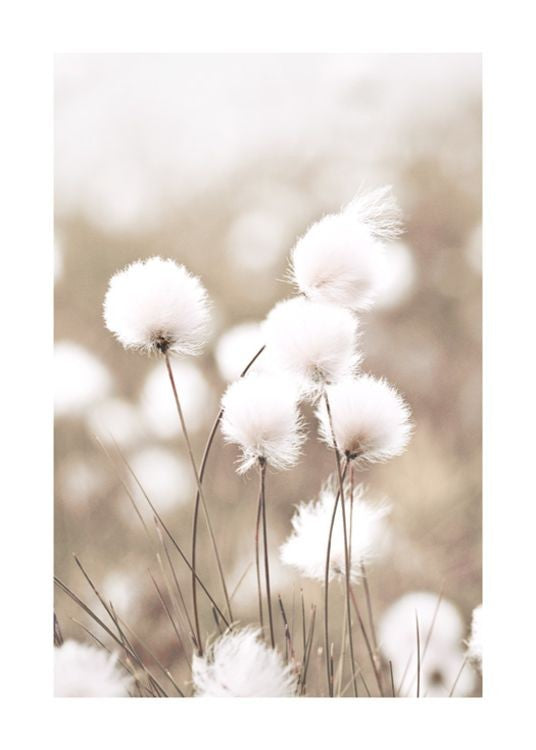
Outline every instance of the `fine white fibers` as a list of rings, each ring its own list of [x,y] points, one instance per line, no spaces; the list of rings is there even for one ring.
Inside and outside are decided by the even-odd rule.
[[[326,216],[311,226],[304,236],[298,240],[291,254],[291,276],[297,287],[311,300],[327,302],[349,308],[355,311],[368,309],[373,303],[377,291],[381,286],[384,264],[383,241],[396,237],[399,233],[399,214],[389,188],[384,188],[356,198],[340,213]]]
[[[467,654],[468,658],[475,662],[481,669],[482,665],[482,655],[483,651],[482,634],[482,605],[480,605],[473,610],[472,619],[471,632],[467,647]]]
[[[395,389],[384,380],[379,380],[369,375],[362,375],[352,379],[347,379],[336,385],[328,386],[326,390],[330,406],[334,433],[338,449],[349,457],[362,462],[374,462],[383,461],[402,453],[408,444],[411,434],[410,409]],[[316,413],[319,420],[320,436],[330,447],[334,447],[329,417],[324,398],[319,403]]]
[[[462,615],[453,603],[432,592],[412,592],[402,596],[384,612],[378,623],[378,632],[380,647],[386,659],[392,662],[395,684],[402,696],[416,696],[417,651],[416,628],[416,616],[419,624],[421,651],[421,695],[431,697],[447,697],[458,676],[458,680],[453,696],[469,695],[475,687],[476,677],[470,666],[466,664],[460,674],[465,655],[462,646],[464,623]]]
[[[238,469],[238,473],[244,473],[259,459],[265,459],[269,465],[277,469],[288,469],[297,462],[303,441],[302,424],[298,409],[298,389],[294,381],[282,376],[261,374],[251,374],[235,382],[228,387],[222,399],[223,416],[221,423],[222,432],[226,441],[240,446],[242,454]]]
[[[302,382],[306,392],[317,390],[319,385],[338,382],[343,377],[352,375],[356,370],[359,363],[359,356],[356,349],[358,322],[351,312],[331,305],[312,302],[302,297],[297,297],[277,304],[268,315],[263,327],[263,333],[268,355],[275,366],[297,377]]]
[[[125,348],[138,349],[150,354],[160,351],[170,351],[180,354],[198,354],[206,342],[210,317],[207,293],[200,281],[183,267],[172,260],[153,257],[146,260],[134,262],[111,278],[104,302],[104,314],[105,324]]]
[[[318,500],[300,504],[292,520],[293,532],[280,549],[280,557],[283,562],[296,568],[306,577],[324,581],[327,549],[330,525],[337,493],[336,485],[332,480],[322,490]],[[353,582],[359,581],[362,573],[361,565],[369,563],[382,553],[387,534],[386,518],[390,511],[389,505],[385,502],[374,504],[365,499],[365,492],[362,485],[354,487],[352,499],[348,482],[345,486],[345,513],[350,546],[350,575]],[[330,558],[329,580],[345,575],[345,558],[343,524],[340,501],[333,530]]]
[[[103,650],[71,640],[66,640],[61,646],[54,649],[54,669],[55,687],[54,692],[56,697],[127,697],[129,690],[132,686],[132,678],[117,665],[117,654],[109,654]]]
[[[260,631],[250,628],[227,632],[211,645],[204,657],[193,656],[192,675],[196,697],[295,697],[297,689],[297,677],[291,665],[285,665],[279,653],[262,642]]]

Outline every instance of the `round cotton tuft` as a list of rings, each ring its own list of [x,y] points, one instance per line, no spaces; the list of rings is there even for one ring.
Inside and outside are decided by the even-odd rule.
[[[404,451],[409,441],[412,429],[409,407],[395,389],[384,380],[378,380],[369,375],[362,375],[353,379],[348,379],[336,385],[327,387],[327,394],[330,406],[334,433],[338,449],[351,459],[355,459],[361,462],[374,462],[383,461],[400,454]],[[330,447],[334,447],[332,431],[325,402],[323,399],[316,410],[321,437]]]
[[[104,317],[106,326],[126,349],[136,349],[146,353],[169,352],[186,355],[198,354],[206,342],[210,320],[208,296],[199,279],[188,272],[186,268],[172,260],[153,257],[146,260],[134,262],[111,278],[104,302]]]
[[[342,378],[352,375],[356,370],[360,360],[357,350],[357,337],[358,323],[354,315],[349,311],[327,304],[311,302],[301,296],[278,303],[268,315],[263,327],[267,355],[272,359],[273,366],[298,378],[306,392],[316,396],[319,388],[325,384],[336,383]]]
[[[267,646],[262,640],[260,631],[249,628],[226,633],[213,643],[203,658],[194,655],[192,666],[193,683],[196,697],[295,697],[297,689],[297,676],[291,665],[285,665],[278,651]]]
[[[275,469],[288,469],[297,462],[304,438],[301,420],[298,409],[298,389],[295,382],[283,376],[260,374],[251,374],[230,385],[222,398],[223,417],[221,423],[222,432],[226,441],[240,446],[242,454],[238,469],[239,473],[243,473],[253,466],[259,459],[263,459]]]

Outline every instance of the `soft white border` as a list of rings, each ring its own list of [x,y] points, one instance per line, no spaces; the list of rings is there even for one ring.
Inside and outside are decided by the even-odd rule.
[[[2,372],[3,502],[5,509],[2,548],[3,595],[2,684],[5,691],[3,733],[8,747],[103,748],[192,747],[293,747],[322,748],[334,745],[406,748],[461,748],[508,742],[511,747],[526,747],[531,725],[534,598],[528,572],[534,570],[534,333],[534,240],[532,227],[534,208],[534,75],[533,30],[528,3],[511,1],[498,12],[490,2],[356,2],[189,2],[69,2],[12,3],[2,22],[2,106],[1,170],[4,189],[1,215],[3,360]],[[486,696],[483,700],[419,701],[246,701],[67,701],[50,699],[50,620],[52,540],[51,494],[52,172],[52,51],[191,51],[485,52],[485,504]]]

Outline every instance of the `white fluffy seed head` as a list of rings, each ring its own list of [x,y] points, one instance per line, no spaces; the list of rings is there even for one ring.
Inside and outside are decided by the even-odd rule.
[[[330,406],[334,432],[337,445],[341,452],[361,463],[383,461],[402,453],[408,444],[412,430],[410,419],[410,409],[398,392],[383,379],[379,380],[369,375],[362,375],[355,378],[345,380],[336,385],[327,387],[327,393]],[[334,447],[329,417],[324,399],[321,399],[316,413],[319,420],[320,436],[330,447]]]
[[[264,339],[267,347],[266,352],[275,367],[298,378],[307,393],[315,393],[323,384],[336,383],[342,378],[352,375],[357,369],[360,359],[357,350],[357,338],[358,324],[354,315],[349,311],[327,304],[312,302],[302,297],[297,297],[277,304],[268,315],[263,327]]]
[[[248,628],[227,632],[214,642],[203,657],[193,656],[192,675],[196,697],[295,697],[297,689],[297,677],[292,665],[285,665],[279,653],[264,643],[258,630]]]
[[[340,213],[328,215],[314,224],[296,244],[291,254],[291,277],[298,288],[311,300],[322,301],[346,307],[356,311],[368,309],[373,303],[377,290],[381,287],[384,264],[383,250],[384,241],[396,238],[400,232],[400,212],[388,186],[357,197]]]
[[[471,631],[469,640],[467,644],[467,655],[474,663],[478,665],[481,670],[482,666],[483,642],[482,623],[482,604],[473,610],[472,619]]]
[[[189,355],[198,354],[206,342],[210,318],[208,296],[199,279],[188,272],[186,268],[172,260],[153,257],[146,260],[134,262],[111,278],[104,302],[104,317],[106,326],[126,349],[136,349],[150,354],[158,351]]]
[[[242,454],[238,469],[239,473],[244,473],[260,459],[264,459],[272,467],[278,469],[289,469],[298,461],[304,437],[301,418],[298,409],[298,398],[299,392],[296,382],[283,376],[263,374],[251,374],[235,382],[228,387],[222,399],[223,416],[221,423],[222,434],[227,442],[236,444],[240,447]]]
[[[56,697],[127,697],[133,681],[131,677],[117,665],[117,654],[109,654],[104,650],[72,640],[67,640],[61,646],[54,649],[54,674],[55,684],[54,691]]]
[[[280,549],[280,556],[283,563],[295,567],[303,576],[321,581],[325,581],[325,569],[328,540],[333,510],[338,490],[336,483],[331,479],[322,490],[318,499],[299,505],[292,519],[292,533]],[[390,509],[388,502],[372,503],[365,498],[365,491],[362,485],[353,488],[353,498],[349,483],[345,484],[345,512],[351,551],[350,558],[350,577],[353,582],[358,582],[362,573],[362,564],[368,564],[384,552],[388,536],[387,519]],[[345,576],[345,558],[343,525],[340,502],[339,504],[332,534],[329,579],[340,578]]]

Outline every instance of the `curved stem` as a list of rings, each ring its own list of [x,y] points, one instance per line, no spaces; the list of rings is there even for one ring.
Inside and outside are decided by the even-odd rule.
[[[259,538],[260,526],[262,510],[262,493],[260,490],[259,493],[255,533],[255,548],[256,568],[256,572],[258,596],[259,618],[261,629],[264,629],[263,607],[262,602],[261,576],[260,573],[260,561]]]
[[[348,638],[350,654],[351,670],[353,681],[354,693],[356,697],[358,696],[357,681],[355,674],[355,663],[353,643],[351,610],[350,595],[350,564],[348,538],[344,492],[344,479],[341,467],[340,455],[335,436],[330,405],[326,389],[324,389],[324,398],[330,426],[336,461],[337,474],[339,483],[339,491],[341,502],[341,507],[343,526],[343,538],[345,558],[346,607],[348,624]],[[331,675],[330,686],[331,696],[333,692],[333,679]],[[327,572],[329,581],[329,563],[327,563]],[[345,465],[348,466],[348,460]]]
[[[216,560],[230,622],[233,620],[233,616],[220,557],[217,546],[215,537],[209,517],[199,475],[187,429],[171,366],[168,353],[165,353],[165,361],[172,388],[183,433],[187,447],[187,451],[190,459],[207,524],[208,529]],[[201,649],[201,642],[198,640],[198,648]]]
[[[201,497],[200,487],[203,480],[211,448],[224,411],[220,409],[213,424],[205,446],[200,466],[199,475],[199,482],[194,507],[192,529],[192,553],[191,557],[192,573],[192,597],[196,637],[200,654],[202,656],[202,644],[200,630],[197,593],[196,557],[199,509]],[[265,345],[263,345],[243,370],[240,377],[244,377],[257,359],[265,349]],[[204,510],[205,518],[208,519],[208,512],[205,505]]]
[[[337,509],[340,496],[340,489],[337,493],[331,519],[328,541],[325,570],[324,585],[324,620],[325,650],[329,697],[333,697],[333,676],[331,672],[329,657],[329,652],[330,648],[329,641],[329,580],[330,562],[332,538]],[[347,459],[343,472],[343,480],[345,478],[349,463]]]
[[[260,472],[260,490],[262,513],[263,535],[264,557],[264,561],[266,584],[266,594],[269,620],[271,644],[272,648],[275,648],[275,641],[271,597],[270,579],[269,570],[269,561],[267,537],[266,507],[265,490],[266,461],[259,458]]]

